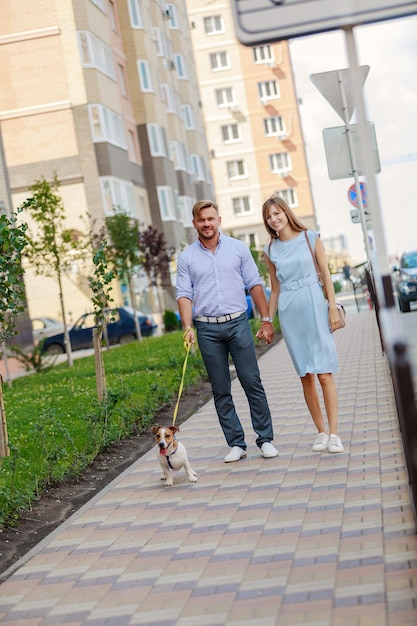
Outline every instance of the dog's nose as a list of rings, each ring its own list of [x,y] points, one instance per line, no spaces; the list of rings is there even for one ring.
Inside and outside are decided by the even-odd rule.
[[[163,442],[159,442],[159,444],[158,444],[160,448],[164,448],[165,447]]]

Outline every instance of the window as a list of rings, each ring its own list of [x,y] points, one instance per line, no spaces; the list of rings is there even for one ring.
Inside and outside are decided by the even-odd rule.
[[[280,97],[280,93],[278,84],[276,80],[267,81],[258,83],[258,94],[262,104],[262,102]]]
[[[273,173],[277,173],[281,175],[287,175],[292,168],[291,161],[289,155],[286,151],[281,153],[273,154],[269,156],[271,170]]]
[[[206,35],[210,35],[222,33],[225,31],[222,17],[219,15],[204,17],[204,28]]]
[[[179,27],[178,17],[176,5],[168,3],[166,5],[166,10],[169,17],[169,27],[172,29],[178,29]]]
[[[144,24],[141,12],[140,0],[128,0],[129,13],[130,17],[130,21],[132,28],[137,28],[144,29]]]
[[[253,55],[255,63],[260,63],[273,62],[274,58],[273,52],[270,45],[265,45],[261,46],[253,47]]]
[[[115,80],[116,80],[115,67],[112,52],[110,48],[94,35],[88,31],[79,31],[78,36],[82,63],[84,67],[94,67],[106,75]]]
[[[188,196],[180,196],[179,199],[180,214],[180,218],[186,227],[192,227],[192,208],[196,200]]]
[[[147,127],[148,138],[150,149],[151,156],[168,156],[168,145],[167,141],[166,132],[164,128],[158,124],[148,124]]]
[[[137,150],[134,132],[130,130],[128,130],[128,152],[129,160],[136,163],[138,162],[137,154]]]
[[[298,206],[298,201],[296,193],[297,192],[293,189],[286,189],[282,190],[276,190],[275,193],[283,198],[288,205],[289,207],[293,208]]]
[[[217,71],[231,68],[230,67],[229,59],[227,52],[223,51],[219,51],[221,52],[216,52],[209,55],[211,68],[213,71]]]
[[[215,93],[216,102],[218,107],[224,107],[233,106],[235,103],[233,88],[229,87],[225,88],[217,89],[216,88]]]
[[[205,176],[205,172],[204,163],[202,159],[199,155],[195,154],[191,154],[191,160],[192,172],[196,180],[206,180]]]
[[[175,105],[173,91],[170,85],[166,83],[163,83],[160,85],[163,96],[162,98],[166,103],[166,108],[167,112],[172,113],[176,112],[175,111]]]
[[[149,64],[147,60],[138,60],[137,62],[140,82],[142,91],[145,92],[152,92],[154,91],[153,87],[151,74]]]
[[[157,186],[157,191],[160,213],[161,217],[163,221],[174,220],[176,219],[176,213],[174,197],[173,191],[170,187],[166,186]]]
[[[182,104],[182,116],[184,121],[185,127],[188,130],[193,130],[195,129],[195,125],[194,112],[192,106],[188,104],[184,104],[183,106]]]
[[[177,72],[178,78],[181,79],[186,79],[187,77],[186,73],[185,66],[184,58],[182,54],[174,54],[174,60]]]
[[[112,30],[117,33],[117,22],[115,6],[113,0],[108,0],[109,12],[109,18]]]
[[[91,124],[93,140],[95,142],[108,142],[122,148],[127,149],[126,141],[122,117],[102,105],[96,104],[98,105],[89,105],[90,124]]]
[[[180,142],[175,140],[170,142],[171,148],[172,159],[174,163],[174,168],[177,170],[181,170],[187,172],[189,171],[189,165],[188,161],[189,159],[187,151],[184,145]]]
[[[244,196],[242,197],[237,197],[232,199],[233,206],[233,210],[235,215],[240,215],[244,214],[251,213],[250,200],[248,196]]]
[[[118,64],[117,67],[118,80],[121,92],[124,97],[127,97],[126,83],[125,78],[124,67],[120,64]]]
[[[242,138],[240,138],[239,128],[238,124],[234,123],[235,124],[228,124],[221,127],[222,137],[224,143],[230,143],[238,141]]]
[[[106,216],[114,214],[114,207],[121,207],[126,210],[127,213],[133,217],[137,217],[137,211],[134,198],[133,184],[114,177],[100,177],[100,183],[104,207]]]
[[[287,135],[284,120],[282,116],[272,116],[274,117],[264,118],[264,129],[266,136],[274,136],[283,137]]]
[[[161,31],[158,27],[153,27],[152,30],[152,41],[156,44],[157,56],[164,56],[163,37],[163,35]]]
[[[245,164],[244,160],[236,160],[232,161],[229,161],[226,163],[227,167],[227,171],[229,179],[234,179],[239,178],[246,177],[246,173]]]

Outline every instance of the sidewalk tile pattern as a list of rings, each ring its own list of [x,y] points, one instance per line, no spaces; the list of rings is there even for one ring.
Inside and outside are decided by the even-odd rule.
[[[151,450],[30,552],[0,585],[0,623],[5,626],[237,626],[417,626],[417,537],[388,365],[382,353],[373,311],[349,315],[346,328],[336,334],[340,365],[337,381],[340,407],[339,433],[346,448],[344,454],[315,453],[310,450],[316,433],[303,401],[300,382],[294,371],[283,340],[260,358],[261,373],[274,417],[275,440],[280,456],[264,460],[254,443],[246,399],[237,379],[233,383],[233,393],[247,435],[248,457],[236,463],[225,464],[223,458],[227,450],[211,400],[182,426],[180,435],[200,481],[193,485],[181,470],[176,474],[173,487],[164,487],[155,448]]]

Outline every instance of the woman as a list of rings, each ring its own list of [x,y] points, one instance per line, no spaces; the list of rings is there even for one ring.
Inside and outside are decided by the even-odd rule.
[[[326,450],[332,453],[343,452],[344,448],[337,432],[338,400],[333,375],[338,369],[337,353],[332,332],[338,327],[338,314],[336,306],[334,289],[321,240],[315,232],[307,229],[296,217],[282,198],[278,196],[273,196],[264,203],[262,210],[265,227],[272,239],[265,249],[265,259],[270,273],[271,289],[269,304],[269,315],[273,319],[278,307],[281,330],[295,368],[301,379],[305,400],[318,432],[312,448],[314,452]],[[315,375],[317,375],[322,391],[329,429],[326,428],[316,387]],[[306,237],[308,237],[317,262],[328,297],[328,303],[325,299]],[[263,338],[262,326],[257,337]]]

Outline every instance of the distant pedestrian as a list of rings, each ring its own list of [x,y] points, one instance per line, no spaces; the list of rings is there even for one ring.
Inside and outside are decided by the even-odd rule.
[[[300,377],[307,406],[318,432],[312,447],[313,451],[327,450],[332,453],[338,453],[344,450],[341,440],[337,434],[338,402],[337,391],[332,374],[338,370],[338,361],[332,330],[337,328],[338,320],[334,289],[321,240],[315,232],[306,228],[298,219],[280,196],[273,196],[264,203],[262,210],[265,227],[271,238],[270,244],[265,247],[265,259],[269,269],[271,285],[271,293],[269,301],[269,315],[273,317],[278,309],[281,330],[295,368]],[[307,236],[314,252],[328,296],[328,304],[325,300],[311,253],[307,241]],[[316,387],[316,374],[322,390],[329,428],[326,428]],[[257,335],[262,338],[263,330]]]
[[[250,251],[244,242],[220,232],[221,219],[217,205],[210,201],[200,201],[193,206],[193,224],[198,234],[198,239],[180,254],[177,266],[177,297],[179,312],[184,330],[184,338],[193,343],[195,339],[194,325],[197,332],[198,342],[212,388],[217,415],[230,450],[224,460],[228,462],[238,461],[246,455],[247,445],[243,428],[237,413],[231,393],[231,380],[229,366],[229,353],[233,360],[239,380],[248,400],[253,427],[257,435],[256,443],[265,458],[278,456],[278,452],[272,443],[273,431],[270,410],[260,377],[252,335],[246,311],[247,305],[245,288],[247,289],[262,317],[263,336],[268,344],[273,340],[274,330],[268,314],[268,306],[259,273]]]
[[[343,273],[345,281],[345,285],[347,289],[351,289],[350,288],[352,284],[351,277],[351,269],[349,265],[346,261],[344,261],[343,268]]]

